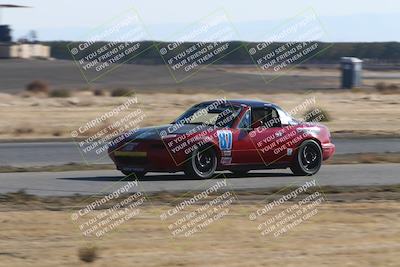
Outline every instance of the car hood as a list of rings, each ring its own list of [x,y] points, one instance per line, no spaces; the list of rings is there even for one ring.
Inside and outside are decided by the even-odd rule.
[[[141,128],[131,132],[125,139],[130,141],[135,140],[161,140],[161,136],[166,137],[176,135],[184,134],[196,129],[200,132],[214,127],[208,126],[204,126],[192,124],[185,124],[181,125],[175,124],[168,124],[160,126],[153,127],[149,127]]]

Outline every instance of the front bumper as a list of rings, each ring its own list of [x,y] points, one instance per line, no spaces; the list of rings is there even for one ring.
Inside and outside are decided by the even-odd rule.
[[[140,171],[141,172],[155,171],[174,172],[179,171],[184,169],[175,158],[174,159],[164,147],[159,149],[153,149],[145,151],[123,151],[119,150],[111,152],[110,155],[111,158],[114,162],[118,170],[122,170],[130,172]]]
[[[330,158],[335,152],[335,145],[332,143],[324,143],[326,144],[322,144],[323,160],[326,160]]]

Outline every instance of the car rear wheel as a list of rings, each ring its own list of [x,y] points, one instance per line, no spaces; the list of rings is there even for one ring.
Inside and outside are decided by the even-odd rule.
[[[126,175],[125,179],[123,180],[135,180],[141,178],[143,178],[145,176],[146,172],[137,172],[123,171],[124,170],[120,171],[125,175]]]
[[[302,143],[298,149],[291,167],[290,168],[295,175],[299,175],[303,176],[308,175],[312,175],[316,174],[319,170],[321,166],[322,162],[322,150],[320,146],[316,141],[312,140],[307,140]]]
[[[194,177],[198,178],[205,179],[211,178],[215,171],[217,167],[217,154],[214,148],[210,146],[203,146],[194,150],[186,164],[185,169],[185,174],[190,177]]]

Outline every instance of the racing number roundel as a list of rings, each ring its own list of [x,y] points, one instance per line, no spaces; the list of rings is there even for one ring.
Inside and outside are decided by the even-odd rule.
[[[221,150],[231,150],[232,148],[232,132],[229,130],[221,130],[217,131],[219,146]]]

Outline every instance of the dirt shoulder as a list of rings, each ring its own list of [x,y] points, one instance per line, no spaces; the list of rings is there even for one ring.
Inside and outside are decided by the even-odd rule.
[[[90,197],[78,194],[71,196],[39,196],[28,194],[23,191],[12,192],[4,194],[0,194],[0,211],[23,210],[72,210],[81,208],[90,199],[92,201],[103,198],[103,195],[94,195]],[[320,186],[311,188],[301,194],[303,197],[316,192],[322,192],[325,196],[325,198],[331,202],[346,202],[369,201],[400,201],[400,184],[392,185],[360,186]],[[298,187],[288,187],[283,188],[279,187],[275,188],[261,189],[257,189],[235,190],[235,194],[241,203],[253,204],[265,200],[267,196],[269,201],[277,200],[283,195],[289,193]],[[148,198],[152,204],[159,206],[170,206],[171,204],[195,195],[199,192],[194,190],[184,194],[178,191],[170,192],[162,191],[160,192],[146,193],[146,198]],[[111,207],[118,202],[109,201],[107,207]]]

